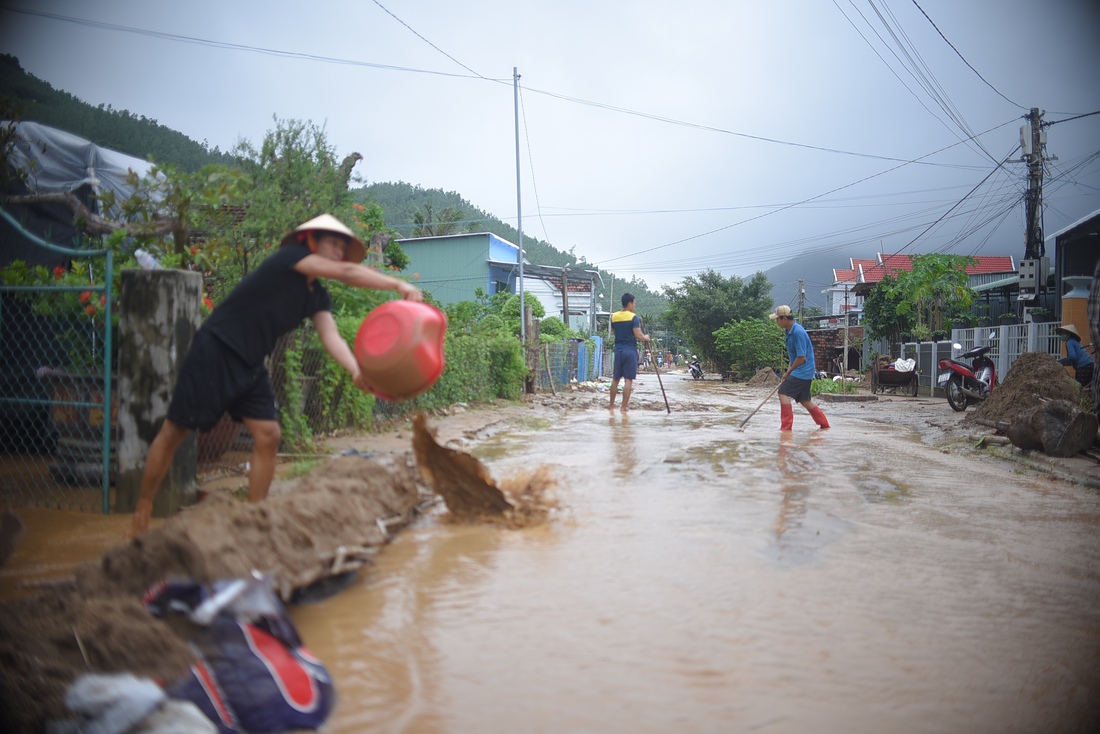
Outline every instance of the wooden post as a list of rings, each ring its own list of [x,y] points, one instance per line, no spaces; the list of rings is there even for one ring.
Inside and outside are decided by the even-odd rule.
[[[118,480],[116,486],[116,512],[132,512],[137,502],[147,452],[163,421],[184,359],[201,321],[202,276],[198,273],[179,270],[156,269],[152,270],[126,270],[121,273],[118,378],[120,403],[119,408]],[[196,500],[197,438],[193,433],[179,449],[154,502],[154,516],[165,517]]]
[[[548,377],[548,381],[553,395],[556,395],[549,357],[549,344],[543,344],[543,353]]]
[[[528,372],[525,382],[525,393],[530,394],[536,393],[537,383],[537,377],[539,366],[539,354],[537,348],[540,340],[538,330],[538,323],[533,316],[533,310],[531,304],[525,304],[524,313],[524,331],[527,342],[523,345],[526,365]]]

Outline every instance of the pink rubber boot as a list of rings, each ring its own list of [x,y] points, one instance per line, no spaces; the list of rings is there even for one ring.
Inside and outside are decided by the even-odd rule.
[[[831,427],[825,415],[820,407],[815,405],[809,412],[816,424],[822,429],[827,429]]]
[[[793,427],[793,406],[790,404],[781,404],[781,431],[790,431]]]

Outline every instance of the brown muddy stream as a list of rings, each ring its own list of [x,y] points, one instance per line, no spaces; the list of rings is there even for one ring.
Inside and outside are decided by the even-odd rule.
[[[350,589],[325,601],[292,609],[305,641],[334,675],[341,698],[327,732],[1093,732],[1100,720],[1100,497],[1095,491],[1017,469],[1014,465],[947,454],[863,405],[824,405],[835,428],[823,432],[796,406],[794,433],[780,434],[777,404],[768,403],[741,433],[736,427],[764,394],[665,377],[674,412],[667,415],[652,377],[639,390],[644,407],[626,417],[600,409],[555,413],[532,411],[533,419],[478,443],[471,448],[497,478],[545,463],[554,468],[564,512],[548,525],[524,530],[450,524],[436,513],[403,530]]]

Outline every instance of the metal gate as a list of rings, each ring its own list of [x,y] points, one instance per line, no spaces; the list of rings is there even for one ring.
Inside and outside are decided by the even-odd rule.
[[[12,506],[33,506],[89,511],[110,512],[109,488],[117,468],[114,445],[117,434],[117,400],[114,396],[112,366],[115,308],[113,252],[106,250],[76,250],[49,243],[22,228],[8,213],[0,209],[0,214],[27,239],[80,265],[76,272],[87,270],[89,283],[71,284],[73,270],[57,268],[47,274],[48,283],[30,283],[41,270],[22,270],[23,284],[10,267],[0,273],[0,374],[0,499]]]

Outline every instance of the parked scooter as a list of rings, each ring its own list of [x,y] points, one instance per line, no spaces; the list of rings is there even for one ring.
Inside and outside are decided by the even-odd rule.
[[[689,370],[691,375],[694,379],[698,380],[703,378],[703,370],[697,356],[693,354],[692,360],[689,364]]]
[[[974,348],[965,352],[955,359],[944,359],[939,361],[938,366],[940,370],[936,383],[944,389],[948,403],[956,411],[963,412],[970,403],[978,403],[990,396],[997,384],[995,364],[987,355],[993,348],[988,345]],[[952,346],[957,350],[963,347],[957,343]],[[996,334],[990,334],[991,340]],[[962,360],[971,360],[969,363]]]

